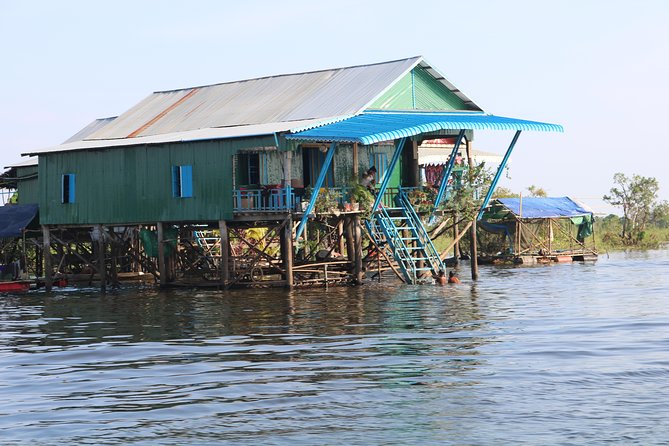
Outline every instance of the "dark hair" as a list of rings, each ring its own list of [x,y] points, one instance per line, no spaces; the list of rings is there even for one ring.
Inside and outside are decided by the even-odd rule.
[[[455,276],[455,273],[452,271],[449,272],[449,277],[451,277]]]
[[[375,166],[371,166],[368,170],[368,172],[376,172],[377,170]]]

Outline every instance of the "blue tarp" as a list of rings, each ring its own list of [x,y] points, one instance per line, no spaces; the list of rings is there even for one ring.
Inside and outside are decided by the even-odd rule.
[[[568,197],[547,197],[545,198],[532,197],[528,198],[522,198],[522,211],[521,208],[521,198],[503,198],[495,200],[515,215],[524,219],[529,218],[556,218],[575,217],[591,215],[593,213],[586,209]]]
[[[22,234],[24,229],[30,224],[37,214],[38,210],[38,204],[9,204],[11,205],[0,206],[0,238],[9,238],[20,237]]]

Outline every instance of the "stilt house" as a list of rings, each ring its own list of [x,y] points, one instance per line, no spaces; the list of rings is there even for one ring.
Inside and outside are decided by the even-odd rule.
[[[194,271],[209,281],[223,286],[242,284],[294,285],[361,282],[364,273],[361,230],[379,245],[390,246],[387,255],[403,279],[411,283],[443,266],[409,204],[400,202],[401,189],[420,187],[417,145],[427,139],[454,137],[454,152],[470,144],[475,129],[511,130],[515,132],[506,160],[522,130],[562,131],[558,125],[489,115],[420,56],[388,62],[311,72],[282,75],[153,93],[117,117],[97,120],[63,144],[25,154],[39,157],[37,201],[45,246],[61,242],[66,256],[71,245],[65,238],[79,230],[95,247],[68,254],[81,259],[89,259],[102,278],[122,268],[119,258],[129,256],[137,268],[148,269],[163,284],[178,281]],[[352,193],[359,178],[371,165],[377,168],[376,196],[366,214],[343,208],[336,221],[322,222],[315,211],[320,197],[334,193],[340,204],[356,200]],[[302,258],[306,246],[326,238],[332,242],[321,257]],[[317,220],[322,230],[316,240],[305,235]],[[447,187],[444,181],[434,206],[438,205]],[[55,272],[50,259],[44,275]],[[254,226],[266,228],[252,236]]]

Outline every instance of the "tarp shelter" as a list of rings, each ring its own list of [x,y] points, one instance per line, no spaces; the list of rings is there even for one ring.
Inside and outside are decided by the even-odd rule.
[[[502,218],[511,213],[519,218],[555,218],[576,217],[592,215],[592,211],[585,208],[585,206],[575,201],[568,197],[531,197],[527,198],[502,198],[495,200],[484,214],[484,218],[488,219],[497,218]]]
[[[0,238],[10,238],[21,237],[24,231],[34,220],[38,212],[38,204],[13,204],[13,205],[0,206]]]
[[[586,250],[590,253],[595,254],[594,248],[586,248],[585,239],[593,234],[593,212],[584,205],[568,197],[531,197],[529,198],[502,198],[494,200],[482,215],[481,227],[486,231],[505,235],[508,239],[510,251],[517,255],[543,253],[547,255],[580,252]],[[577,228],[575,238],[570,229],[574,224]]]

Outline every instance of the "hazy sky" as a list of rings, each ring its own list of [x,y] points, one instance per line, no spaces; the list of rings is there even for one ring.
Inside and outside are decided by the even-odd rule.
[[[657,177],[662,199],[669,199],[669,146],[665,134],[669,96],[669,0],[612,1],[410,1],[218,1],[58,1],[0,0],[0,43],[2,58],[0,69],[0,164],[4,166],[20,160],[20,153],[59,144],[94,119],[118,115],[154,91],[209,84],[261,76],[371,63],[421,55],[488,113],[563,124],[565,134],[524,132],[512,156],[511,178],[499,183],[518,192],[530,185],[542,186],[552,196],[569,195],[582,198],[597,210],[605,210],[599,198],[611,188],[614,172]],[[513,136],[506,132],[477,132],[474,147],[502,154]]]

